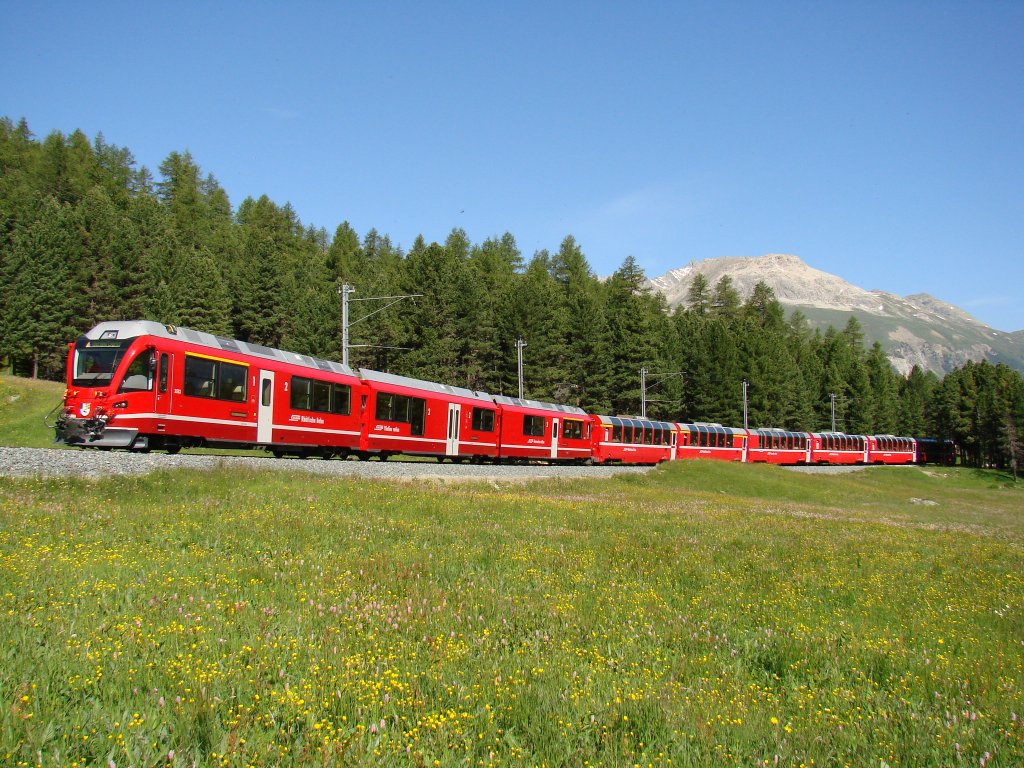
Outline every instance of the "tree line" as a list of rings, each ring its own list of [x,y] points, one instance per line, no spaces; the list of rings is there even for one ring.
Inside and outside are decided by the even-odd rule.
[[[1024,423],[1024,379],[1003,364],[969,363],[941,379],[916,367],[906,378],[896,373],[878,342],[868,347],[855,316],[841,329],[813,330],[800,311],[787,315],[769,287],[761,283],[745,301],[726,276],[712,286],[701,275],[694,281],[687,306],[670,310],[662,296],[646,289],[644,272],[631,256],[607,279],[597,277],[575,239],[567,235],[557,249],[524,256],[509,232],[474,244],[462,229],[453,229],[442,244],[418,237],[406,251],[375,229],[360,235],[346,222],[333,232],[303,224],[290,204],[278,205],[268,197],[247,198],[235,209],[213,175],[204,173],[188,152],[171,152],[154,174],[136,164],[130,151],[77,131],[35,139],[26,122],[0,118],[0,358],[18,374],[62,379],[68,342],[102,320],[147,318],[333,360],[340,360],[340,284],[356,286],[358,298],[421,293],[421,297],[384,310],[370,301],[352,305],[350,364],[501,394],[518,393],[515,340],[524,339],[526,397],[577,405],[594,412],[638,415],[644,402],[649,418],[743,424],[743,381],[747,382],[749,425],[812,431],[835,428],[851,433],[927,434],[954,439],[972,464],[1011,466],[1021,455],[1018,425]],[[640,369],[645,369],[647,385],[642,394]]]

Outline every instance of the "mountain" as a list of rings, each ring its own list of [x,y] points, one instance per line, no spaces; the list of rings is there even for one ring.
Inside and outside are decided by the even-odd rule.
[[[942,375],[969,360],[987,359],[994,363],[1002,362],[1024,373],[1024,331],[1006,333],[992,328],[957,307],[924,293],[905,297],[878,290],[865,290],[836,276],[811,267],[794,255],[771,254],[759,257],[726,257],[706,259],[671,271],[648,282],[651,288],[663,294],[671,306],[685,303],[694,275],[702,273],[712,288],[727,273],[744,299],[760,280],[770,286],[787,311],[802,310],[814,327],[842,329],[851,314],[855,314],[862,325],[868,342],[880,341],[895,369],[906,375],[914,364]]]

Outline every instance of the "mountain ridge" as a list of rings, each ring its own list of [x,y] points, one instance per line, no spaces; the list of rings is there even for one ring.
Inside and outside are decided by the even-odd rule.
[[[865,290],[840,277],[809,266],[800,257],[790,254],[768,254],[761,256],[730,256],[696,260],[648,281],[649,288],[664,295],[670,306],[685,305],[694,276],[702,272],[712,289],[721,277],[728,274],[742,297],[748,297],[758,282],[767,283],[789,314],[799,308],[815,328],[843,327],[852,313],[863,325],[867,342],[880,341],[895,369],[905,376],[916,365],[942,375],[970,360],[1002,362],[1024,372],[1024,330],[1009,333],[992,328],[955,305],[925,293],[902,296],[879,289]]]

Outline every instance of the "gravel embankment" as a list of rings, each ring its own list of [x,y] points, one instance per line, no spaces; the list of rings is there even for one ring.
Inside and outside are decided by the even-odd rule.
[[[649,467],[616,466],[606,467],[531,465],[461,464],[391,460],[386,462],[374,461],[303,459],[277,459],[270,457],[147,454],[118,451],[39,449],[0,447],[0,476],[75,476],[94,477],[144,474],[157,470],[180,469],[210,469],[226,467],[244,467],[252,469],[304,471],[312,473],[382,480],[409,480],[413,479],[515,481],[556,478],[604,478],[619,474],[635,474],[649,471]]]

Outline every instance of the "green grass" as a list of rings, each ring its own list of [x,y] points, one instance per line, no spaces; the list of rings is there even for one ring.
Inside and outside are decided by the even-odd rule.
[[[839,476],[810,477],[775,468],[684,462],[638,477],[564,483],[387,486],[285,473],[172,473],[97,481],[0,479],[0,762],[12,765],[588,765],[1018,765],[1024,762],[1024,537],[1024,495],[997,476],[962,470],[879,469]],[[912,505],[911,497],[936,500],[939,506]]]
[[[0,379],[0,445],[24,447],[47,447],[53,445],[53,429],[47,429],[43,422],[48,413],[61,403],[65,389],[62,383],[28,379],[3,375]]]

